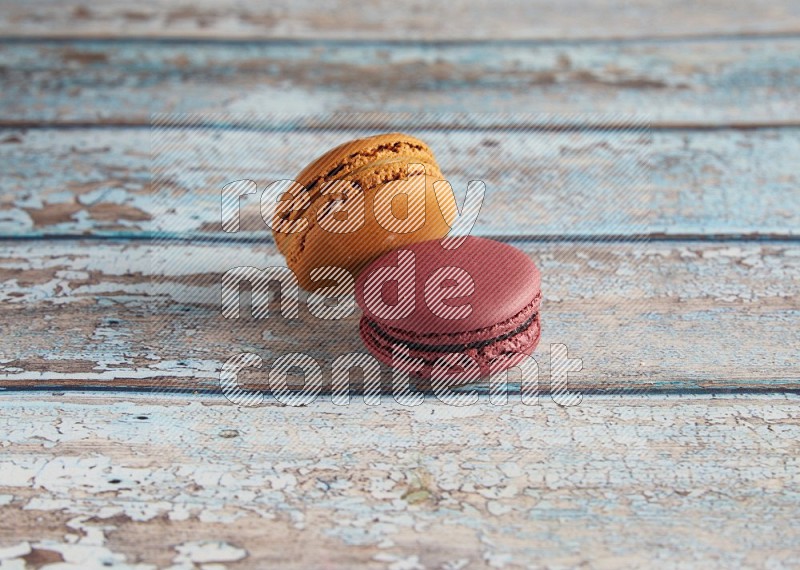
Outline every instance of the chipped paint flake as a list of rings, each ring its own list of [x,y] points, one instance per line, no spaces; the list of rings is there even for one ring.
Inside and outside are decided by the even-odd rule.
[[[224,542],[200,541],[191,541],[180,544],[175,547],[178,553],[174,559],[174,563],[182,563],[186,562],[199,563],[222,562],[234,562],[244,559],[247,555],[247,551]]]

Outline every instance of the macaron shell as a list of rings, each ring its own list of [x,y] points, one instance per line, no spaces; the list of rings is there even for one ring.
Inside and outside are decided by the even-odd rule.
[[[379,269],[398,265],[400,250],[393,251],[381,257],[364,269],[356,281],[356,298],[366,317],[385,328],[399,329],[410,334],[433,337],[486,330],[515,316],[540,296],[540,274],[534,263],[526,254],[510,245],[484,238],[468,237],[457,249],[446,249],[439,240],[411,244],[402,248],[413,253],[415,294],[413,311],[401,318],[385,318],[371,310],[365,298],[365,284]],[[443,318],[432,312],[426,299],[426,283],[432,273],[443,267],[455,267],[466,271],[474,284],[474,292],[448,303],[455,305],[468,304],[471,309],[465,318]],[[394,288],[383,287],[381,297],[387,305],[397,301],[390,294],[398,289],[395,284]]]
[[[389,134],[351,142],[330,151],[315,161],[298,176],[297,182],[311,188],[311,205],[303,212],[294,215],[304,217],[307,223],[303,231],[287,234],[273,231],[277,245],[303,288],[311,291],[328,283],[311,279],[313,269],[324,267],[343,267],[355,278],[364,266],[388,251],[414,243],[444,237],[449,232],[457,211],[453,195],[437,197],[432,185],[443,177],[427,145],[407,135]],[[355,182],[361,190],[364,224],[356,230],[345,233],[333,233],[319,224],[319,214],[332,198],[321,194],[322,187],[332,181]],[[379,223],[374,211],[376,194],[389,182],[396,182],[404,186],[409,195],[409,203],[424,203],[425,215],[422,225],[413,231],[406,233],[388,230]],[[410,165],[422,165],[422,170]]]
[[[441,176],[432,151],[423,141],[401,133],[388,133],[346,142],[328,151],[303,169],[295,178],[296,182],[308,190],[310,197],[308,212],[292,211],[292,220],[304,216],[311,221],[319,205],[314,203],[320,198],[322,188],[329,182],[339,180],[355,180],[361,183],[360,179],[365,178],[364,169],[370,169],[370,165],[377,166],[387,161],[398,160],[408,163],[418,163],[426,165],[426,169],[431,176]],[[282,254],[289,255],[298,237],[297,233],[288,234],[272,230],[274,239]],[[363,183],[362,189],[367,190]]]
[[[417,230],[407,233],[398,233],[390,231],[380,225],[373,212],[373,198],[377,188],[373,187],[365,193],[365,212],[364,225],[355,232],[344,234],[333,234],[315,223],[309,225],[309,229],[295,241],[292,248],[287,251],[287,263],[297,277],[301,287],[311,291],[325,283],[311,279],[311,273],[315,268],[328,267],[341,267],[347,269],[355,279],[364,267],[388,251],[398,248],[404,248],[414,243],[444,237],[449,231],[453,216],[445,217],[439,206],[433,190],[433,183],[439,178],[426,175],[424,201],[426,214],[424,224]]]
[[[414,137],[401,133],[388,133],[355,140],[344,143],[327,152],[315,160],[300,172],[294,180],[307,187],[313,184],[318,178],[327,179],[332,178],[336,179],[366,165],[388,158],[398,156],[419,158],[422,162],[435,163],[435,159],[431,150],[426,143]],[[331,173],[335,168],[336,172]]]
[[[326,181],[326,184],[332,181],[357,184],[361,192],[366,221],[376,222],[371,231],[365,232],[365,226],[350,234],[361,234],[361,239],[372,239],[387,231],[375,219],[374,210],[375,196],[379,188],[388,182],[409,180],[409,169],[411,164],[421,164],[426,178],[426,218],[438,212],[442,218],[453,218],[455,213],[454,201],[446,211],[441,211],[434,195],[432,184],[443,177],[437,166],[395,156],[392,162],[381,161],[363,166],[351,173]],[[282,252],[290,262],[295,262],[304,247],[310,233],[314,230],[322,230],[318,221],[319,212],[331,201],[330,196],[321,194],[319,187],[316,192],[312,192],[311,204],[302,215],[306,220],[308,225],[304,231],[283,235],[282,239],[283,245]],[[334,246],[336,241],[349,234],[333,234],[323,230],[328,236],[330,244]],[[414,184],[409,184],[407,190],[411,193],[420,191]],[[392,249],[380,249],[381,253]],[[417,167],[411,167],[414,173]],[[346,241],[352,241],[352,235]],[[423,241],[427,238],[419,239],[415,241]]]
[[[485,327],[462,332],[444,333],[436,333],[416,331],[409,331],[386,325],[375,324],[383,335],[401,343],[415,343],[436,346],[459,345],[468,345],[486,342],[505,336],[531,320],[539,312],[541,301],[541,294],[537,294],[524,309],[510,318]]]

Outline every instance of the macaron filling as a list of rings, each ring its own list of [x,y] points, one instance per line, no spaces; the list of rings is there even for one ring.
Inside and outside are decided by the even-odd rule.
[[[526,321],[513,330],[497,337],[486,340],[452,344],[428,344],[397,339],[383,331],[376,323],[369,321],[366,324],[374,330],[377,335],[392,343],[401,344],[413,351],[443,353],[444,352],[463,352],[470,349],[479,349],[505,340],[521,333],[528,329],[538,317],[538,313],[534,312]]]
[[[434,363],[443,355],[454,353],[465,354],[474,360],[481,369],[481,376],[487,376],[492,369],[492,362],[500,356],[512,356],[503,368],[517,363],[534,349],[538,342],[540,334],[539,309],[541,298],[540,293],[525,308],[510,319],[482,329],[460,333],[438,334],[422,334],[381,325],[363,316],[360,325],[362,337],[369,347],[384,363],[395,367],[408,368],[405,364],[392,361],[394,349],[399,346],[408,349],[408,356],[412,359],[421,360],[424,366],[417,370],[408,370],[416,377],[429,377]]]

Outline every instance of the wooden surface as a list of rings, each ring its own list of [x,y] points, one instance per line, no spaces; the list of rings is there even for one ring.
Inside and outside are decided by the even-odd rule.
[[[557,44],[524,42],[417,44],[411,43],[265,42],[199,43],[192,41],[51,41],[40,39],[0,44],[5,96],[0,107],[4,124],[21,125],[42,122],[61,124],[107,123],[149,125],[151,112],[305,113],[343,111],[511,111],[516,112],[633,114],[644,115],[656,126],[676,127],[705,125],[726,126],[800,125],[800,39],[791,35],[770,40],[735,37],[653,41],[578,41]]]
[[[67,37],[193,37],[207,40],[253,38],[329,39],[454,40],[540,39],[553,40],[596,38],[649,38],[721,35],[764,35],[791,34],[800,31],[800,10],[792,0],[774,0],[767,2],[712,0],[700,3],[683,0],[669,4],[654,0],[632,0],[621,4],[608,1],[572,0],[557,5],[547,1],[502,0],[488,4],[471,3],[429,4],[380,0],[366,6],[337,0],[326,4],[324,11],[312,0],[281,0],[266,4],[257,0],[231,1],[200,0],[173,2],[166,0],[143,0],[133,5],[122,0],[112,0],[96,5],[80,0],[52,1],[7,0],[0,21],[0,33],[12,37],[46,36]]]
[[[800,174],[795,157],[800,156],[800,128],[697,131],[692,130],[646,131],[633,122],[629,132],[597,131],[566,133],[504,129],[452,131],[422,128],[414,132],[433,146],[440,165],[462,201],[469,179],[485,180],[488,195],[474,231],[481,234],[561,236],[581,234],[629,235],[642,234],[694,237],[713,235],[760,235],[779,238],[796,236],[800,225]],[[9,166],[0,174],[5,193],[0,202],[0,236],[131,235],[151,230],[188,235],[220,233],[218,196],[221,186],[234,179],[251,178],[262,188],[271,180],[293,176],[323,148],[328,148],[355,135],[338,129],[290,133],[207,129],[166,129],[153,134],[148,129],[45,129],[0,131],[0,159]],[[255,231],[254,238],[268,235],[258,213],[258,195],[242,201],[242,231]],[[575,198],[573,202],[562,200],[566,187]],[[160,177],[151,184],[151,169]],[[151,161],[151,147],[158,159]]]
[[[272,245],[161,242],[29,241],[10,247],[11,255],[0,260],[0,273],[6,282],[3,300],[8,321],[26,324],[11,328],[4,340],[14,348],[14,358],[2,364],[4,387],[47,386],[218,389],[222,362],[242,350],[262,355],[266,368],[279,356],[300,348],[321,363],[328,383],[331,363],[341,354],[365,351],[357,333],[358,314],[341,321],[320,321],[303,309],[300,320],[285,320],[274,314],[266,319],[224,320],[219,302],[221,275],[231,267],[245,265],[264,267],[282,264],[282,258]],[[585,392],[612,391],[619,393],[738,390],[751,391],[800,389],[800,364],[795,353],[800,343],[800,328],[791,326],[800,306],[800,248],[796,243],[736,244],[699,241],[573,244],[561,242],[511,242],[531,256],[543,273],[542,339],[536,357],[541,367],[542,391],[547,388],[550,343],[566,343],[572,356],[583,359],[584,371],[571,375],[571,385]],[[267,373],[253,372],[246,380],[253,387],[268,388]]]
[[[800,566],[797,525],[800,310],[800,9],[796,3],[601,1],[416,4],[408,2],[335,3],[323,10],[313,2],[106,2],[10,0],[0,12],[0,368],[0,568],[387,568],[787,568]],[[355,134],[407,129],[430,143],[460,197],[469,179],[484,179],[488,195],[473,233],[507,240],[533,258],[543,272],[542,341],[535,354],[541,370],[539,405],[524,405],[512,381],[508,405],[447,406],[430,395],[420,407],[402,406],[384,394],[380,406],[334,405],[326,393],[306,407],[284,407],[268,396],[260,408],[235,407],[217,391],[221,363],[235,352],[256,352],[268,367],[277,355],[300,347],[327,368],[338,353],[364,350],[355,332],[356,316],[340,321],[222,320],[218,303],[220,274],[233,265],[282,264],[270,237],[256,217],[257,201],[243,200],[243,233],[224,236],[219,232],[218,188],[232,179],[251,178],[260,185],[295,174],[310,158]],[[570,387],[584,394],[580,406],[560,407],[549,397],[549,344],[565,343],[584,369],[570,374]],[[268,389],[268,374],[253,370],[242,376],[249,388]],[[345,118],[332,112],[374,112]]]
[[[580,407],[562,408],[547,400],[537,406],[488,404],[459,408],[427,402],[412,409],[385,400],[380,406],[316,404],[313,408],[260,407],[238,409],[219,399],[113,394],[23,395],[0,401],[2,436],[0,503],[10,516],[0,518],[1,557],[11,560],[68,561],[76,566],[111,560],[116,568],[166,568],[173,562],[221,563],[232,568],[349,568],[360,564],[371,568],[626,567],[660,566],[745,568],[798,566],[798,455],[800,451],[800,402],[797,395],[627,397],[624,401],[587,397]]]

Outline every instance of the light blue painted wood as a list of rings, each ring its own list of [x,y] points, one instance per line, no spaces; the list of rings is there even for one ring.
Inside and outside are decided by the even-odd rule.
[[[561,408],[546,400],[541,406],[479,404],[460,409],[431,402],[410,409],[387,398],[376,408],[357,401],[345,407],[322,401],[300,409],[272,405],[240,410],[218,398],[123,393],[93,394],[0,395],[0,499],[10,530],[4,532],[4,566],[25,567],[31,548],[64,554],[77,566],[164,567],[173,559],[202,561],[202,565],[254,568],[391,567],[451,568],[489,567],[560,566],[659,567],[663,566],[740,568],[753,565],[754,556],[778,567],[794,567],[800,530],[794,522],[800,503],[794,490],[800,469],[800,397],[793,395],[710,397],[587,398],[579,407]],[[52,530],[51,538],[38,543],[15,529],[24,524]]]
[[[478,235],[534,236],[546,239],[604,235],[632,238],[640,234],[678,236],[757,236],[779,238],[797,236],[800,220],[800,172],[796,158],[800,153],[800,128],[751,130],[630,132],[598,131],[563,133],[501,130],[412,130],[432,145],[443,171],[462,201],[468,180],[483,179],[488,187],[485,202],[473,232]],[[250,177],[262,188],[275,179],[292,178],[314,157],[347,139],[374,131],[259,131],[171,129],[152,135],[148,129],[93,129],[0,131],[0,158],[6,166],[0,174],[0,185],[5,193],[0,211],[0,235],[10,237],[97,235],[116,237],[145,237],[156,228],[162,238],[213,237],[221,232],[219,192],[226,182]],[[258,212],[258,194],[242,199],[242,233],[225,235],[226,239],[272,240]],[[150,186],[151,172],[158,168],[160,177]]]
[[[556,4],[547,0],[495,0],[490,3],[456,0],[444,4],[428,3],[423,6],[413,0],[371,0],[367,5],[341,0],[326,1],[322,10],[317,0],[273,0],[267,4],[258,0],[239,0],[234,4],[221,7],[217,0],[195,0],[190,4],[175,5],[171,0],[150,0],[133,4],[127,0],[106,0],[100,5],[88,6],[84,0],[62,0],[56,3],[27,0],[5,0],[0,15],[0,34],[13,37],[87,37],[116,38],[125,37],[218,39],[312,39],[420,41],[473,41],[510,39],[556,41],[568,39],[663,38],[732,35],[753,36],[795,33],[800,30],[800,11],[793,0],[774,0],[760,4],[745,0],[705,0],[700,3],[684,3],[679,7],[657,0],[628,0],[622,3],[605,0],[575,0]]]
[[[0,243],[0,298],[8,324],[2,336],[4,359],[0,364],[0,387],[48,386],[159,389],[216,389],[222,363],[239,352],[252,352],[264,358],[264,370],[255,371],[249,380],[263,386],[274,358],[298,350],[318,360],[329,380],[331,362],[341,354],[365,350],[357,332],[358,314],[333,322],[313,318],[302,303],[299,321],[277,318],[232,320],[221,318],[220,278],[232,266],[266,267],[285,263],[273,244],[156,243],[65,240]],[[800,315],[800,248],[797,243],[729,244],[673,242],[591,244],[511,242],[533,259],[542,272],[542,338],[534,356],[540,365],[543,393],[548,384],[550,343],[567,344],[570,357],[583,359],[583,371],[569,375],[571,387],[587,393],[716,392],[800,389],[800,364],[797,359],[800,330],[795,325]]]
[[[439,44],[323,42],[156,42],[130,41],[8,42],[0,46],[0,64],[4,69],[4,86],[0,99],[0,120],[23,121],[147,123],[152,112],[324,112],[348,110],[413,111],[494,111],[578,113],[587,112],[641,114],[662,125],[793,124],[800,122],[800,38],[754,39],[711,39],[707,40],[543,43],[505,42]]]

